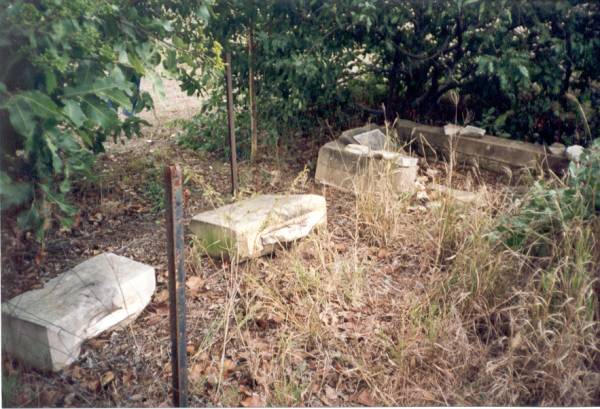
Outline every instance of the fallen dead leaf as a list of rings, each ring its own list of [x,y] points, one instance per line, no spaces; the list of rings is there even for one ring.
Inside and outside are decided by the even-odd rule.
[[[144,399],[144,395],[140,394],[133,394],[135,395],[131,395],[129,398],[130,401],[140,401]]]
[[[134,379],[135,376],[132,370],[128,369],[127,369],[123,372],[122,377],[122,382],[125,384],[131,383],[129,382]]]
[[[168,315],[169,313],[169,307],[165,305],[162,305],[157,308],[156,309],[156,314],[161,315]]]
[[[94,380],[87,381],[85,384],[89,391],[90,390],[92,392],[97,392],[100,388],[100,381],[97,379],[92,379]]]
[[[225,359],[223,363],[223,376],[224,378],[228,376],[231,372],[235,370],[236,366],[236,365],[233,361],[229,359]]]
[[[41,403],[45,406],[53,406],[56,402],[57,399],[59,395],[58,391],[54,390],[44,389],[40,394],[40,399]]]
[[[375,402],[374,402],[370,393],[367,389],[362,389],[359,393],[355,395],[353,400],[357,403],[358,403],[364,406],[375,406]]]
[[[245,385],[239,385],[239,392],[247,396],[252,396],[253,393],[252,390]]]
[[[337,252],[342,253],[346,251],[346,245],[342,243],[336,243],[334,247]]]
[[[192,295],[196,295],[199,291],[200,292],[203,286],[205,281],[201,277],[197,276],[190,276],[186,281],[186,285]]]
[[[384,250],[383,248],[378,251],[377,256],[378,258],[382,259],[386,258],[389,254],[389,253],[385,248]]]
[[[208,384],[213,386],[217,384],[218,383],[218,379],[216,374],[212,373],[210,373],[209,375],[208,373],[207,380],[206,378]]]
[[[114,381],[115,377],[114,373],[112,371],[108,371],[102,375],[100,382],[102,387],[103,387]]]
[[[68,394],[67,394],[64,399],[64,406],[72,406],[75,400],[76,396],[77,395],[73,392],[72,392]]]
[[[91,339],[88,341],[88,345],[94,349],[100,349],[104,347],[104,345],[106,345],[108,341],[107,340],[99,339]]]
[[[313,260],[316,258],[314,254],[308,251],[302,251],[301,253],[301,257],[305,260],[310,261],[308,260]]]
[[[196,363],[192,365],[190,369],[189,376],[190,381],[194,383],[200,381],[202,377],[203,373],[203,367],[200,363]]]
[[[330,400],[334,401],[338,399],[338,396],[336,391],[335,390],[335,389],[328,385],[325,385],[325,395],[328,400]]]
[[[241,401],[241,405],[244,407],[265,407],[266,405],[264,398],[255,393]]]
[[[153,326],[159,323],[164,317],[163,317],[157,313],[158,314],[155,314],[149,315],[147,319],[146,320],[145,325],[149,326]]]
[[[169,293],[167,289],[164,289],[156,294],[154,298],[154,301],[159,304],[165,303],[168,299],[169,297]]]
[[[74,365],[71,370],[71,377],[73,377],[75,379],[81,379],[81,367],[77,365]]]

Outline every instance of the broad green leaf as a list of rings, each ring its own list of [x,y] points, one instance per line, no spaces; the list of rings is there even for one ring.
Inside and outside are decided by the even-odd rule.
[[[145,73],[145,69],[141,60],[135,53],[129,52],[128,51],[127,55],[129,63],[136,71],[137,73],[142,75]]]
[[[177,61],[176,60],[176,52],[173,50],[169,50],[168,49],[166,58],[164,61],[164,67],[168,70],[172,70],[176,68]]]
[[[35,109],[36,115],[47,118],[52,117],[60,116],[62,115],[57,105],[46,95],[38,91],[34,91],[21,94],[22,98],[26,99],[30,104],[33,109]]]
[[[205,21],[208,21],[210,17],[210,14],[208,8],[205,4],[202,4],[197,10],[197,16],[201,18]]]
[[[55,174],[59,174],[62,168],[62,161],[58,153],[58,149],[53,140],[52,136],[50,132],[46,132],[43,139],[46,145],[51,153],[53,170]]]
[[[123,107],[131,107],[131,99],[122,91],[118,89],[112,89],[104,90],[101,94],[113,102]]]
[[[118,83],[126,83],[125,75],[124,75],[122,70],[121,69],[118,65],[114,65],[110,73],[110,78],[114,81]]]
[[[148,74],[148,78],[151,82],[153,87],[153,89],[159,96],[159,97],[164,99],[166,96],[164,86],[164,84],[162,80],[159,76],[152,72]]]
[[[82,106],[83,110],[88,118],[101,128],[108,129],[112,128],[118,125],[119,121],[116,112],[108,107],[107,103],[93,96],[88,96],[83,99]]]
[[[113,90],[121,90],[128,89],[128,84],[119,82],[110,78],[100,78],[91,83],[84,83],[75,87],[66,87],[64,93],[64,97],[69,98],[79,97],[91,94],[95,94],[103,96],[106,96],[106,92],[109,92]]]
[[[48,94],[52,94],[57,87],[57,80],[56,76],[52,70],[47,70],[45,73],[45,79],[46,91]]]
[[[93,139],[91,135],[87,131],[83,131],[83,130],[79,132],[79,135],[84,144],[87,148],[91,148],[93,145]]]
[[[512,110],[509,110],[498,116],[494,122],[494,125],[499,126],[504,126],[505,123],[507,118],[514,113],[513,112]]]
[[[63,116],[57,105],[46,95],[38,91],[27,91],[16,95],[11,99],[20,101],[17,105],[25,111],[29,111],[29,115],[42,118],[58,117]]]
[[[474,4],[480,1],[481,0],[464,0],[462,4],[462,7],[464,7],[468,6],[472,4]]]
[[[35,122],[29,106],[22,98],[14,97],[8,101],[7,106],[10,117],[10,121],[16,131],[24,137],[29,138],[33,135],[35,128]]]
[[[63,111],[68,118],[74,123],[76,127],[81,127],[87,118],[81,108],[79,103],[73,100],[69,99],[64,101],[65,105]]]
[[[31,198],[32,192],[32,185],[24,182],[15,182],[4,172],[0,171],[0,208],[4,210],[5,209],[22,204]]]
[[[77,209],[71,204],[67,201],[63,194],[56,192],[51,191],[48,187],[42,185],[42,189],[46,194],[46,196],[49,202],[51,202],[55,204],[59,207],[60,211],[67,215],[72,215],[76,213]]]
[[[530,78],[528,69],[524,66],[519,64],[518,69],[522,76],[528,79]]]

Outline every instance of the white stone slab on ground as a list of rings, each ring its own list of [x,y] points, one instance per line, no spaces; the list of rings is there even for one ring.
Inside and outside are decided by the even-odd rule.
[[[401,153],[383,150],[367,150],[366,146],[350,144],[345,146],[340,140],[335,140],[322,146],[319,151],[315,179],[318,183],[353,193],[357,193],[386,186],[390,186],[396,193],[414,190],[418,167],[418,159]]]
[[[270,253],[280,244],[294,241],[309,234],[311,230],[317,226],[326,225],[326,202],[323,196],[311,194],[300,194],[298,195],[262,195],[201,213],[193,217],[190,225],[190,229],[210,256],[231,258],[237,255],[238,259],[257,257]]]
[[[75,361],[78,357],[83,342],[119,325],[124,325],[137,317],[148,304],[155,289],[155,275],[154,268],[127,258],[110,253],[103,253],[80,264],[68,271],[52,279],[42,288],[29,291],[13,298],[2,304],[2,346],[3,352],[31,366],[42,370],[57,371]]]

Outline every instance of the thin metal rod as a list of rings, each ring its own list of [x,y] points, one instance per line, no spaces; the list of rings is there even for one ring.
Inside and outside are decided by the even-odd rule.
[[[226,77],[227,99],[227,113],[228,121],[229,141],[230,151],[231,177],[232,195],[236,195],[238,191],[238,172],[237,161],[236,142],[234,122],[234,112],[233,105],[232,84],[231,61],[231,52],[226,52]]]
[[[188,407],[187,386],[186,326],[184,253],[183,204],[183,194],[182,190],[183,178],[180,166],[166,166],[165,171],[166,214],[167,230],[168,280],[169,293],[170,327],[172,358],[173,403],[175,407]]]
[[[258,141],[257,128],[257,112],[256,107],[255,82],[253,68],[254,61],[253,42],[254,32],[253,27],[250,27],[248,38],[248,86],[249,94],[250,116],[251,140],[251,145],[250,160],[254,162],[257,158]]]

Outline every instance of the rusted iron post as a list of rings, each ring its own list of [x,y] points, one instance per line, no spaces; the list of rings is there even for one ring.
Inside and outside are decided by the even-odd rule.
[[[257,158],[258,141],[257,128],[257,118],[255,89],[255,85],[253,67],[254,62],[253,47],[253,33],[254,31],[252,26],[249,31],[248,40],[248,69],[249,73],[248,82],[250,113],[251,143],[250,161],[255,161]]]
[[[234,112],[233,105],[232,84],[231,61],[231,52],[226,52],[226,77],[227,99],[227,107],[228,125],[230,153],[231,173],[231,177],[232,195],[236,195],[238,191],[238,173],[237,162],[236,141],[234,123]]]
[[[183,194],[182,190],[183,180],[182,172],[179,166],[173,165],[165,168],[166,217],[167,227],[168,282],[169,291],[170,327],[172,358],[173,403],[175,407],[188,407],[187,389],[186,325],[184,252],[183,205]]]

